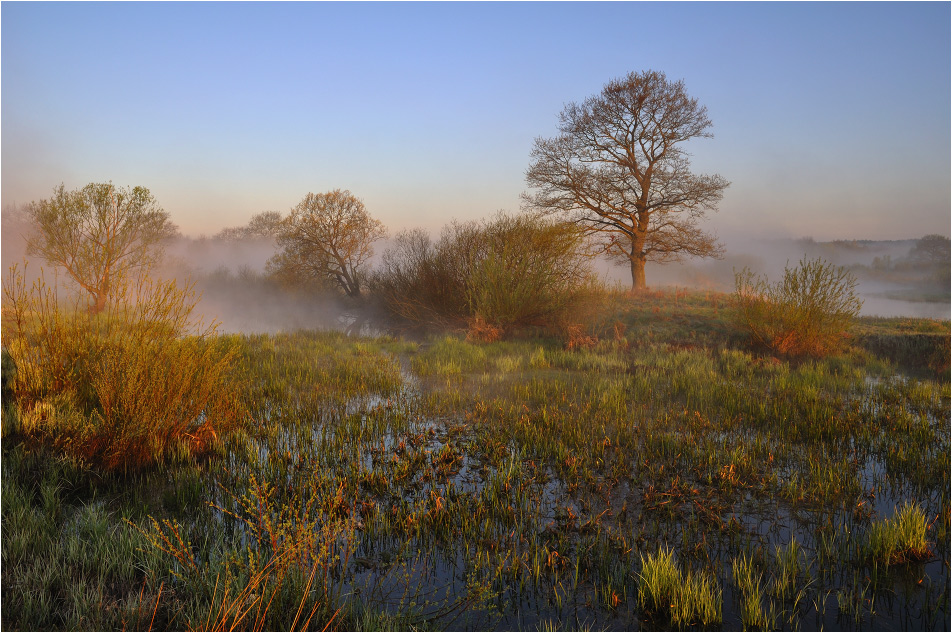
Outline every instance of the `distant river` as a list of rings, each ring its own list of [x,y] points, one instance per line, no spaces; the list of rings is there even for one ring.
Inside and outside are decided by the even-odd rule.
[[[862,295],[863,305],[860,314],[864,316],[907,317],[928,318],[946,320],[950,320],[950,303],[934,302],[912,301],[893,299],[872,295]]]

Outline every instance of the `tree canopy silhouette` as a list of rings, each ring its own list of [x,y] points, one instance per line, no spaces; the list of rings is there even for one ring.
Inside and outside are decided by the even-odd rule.
[[[579,104],[571,103],[564,107],[559,120],[559,135],[553,138],[537,138],[531,154],[532,162],[526,174],[527,183],[536,192],[525,194],[526,208],[563,215],[599,237],[606,253],[630,265],[633,290],[646,288],[644,263],[675,261],[687,256],[719,256],[723,249],[713,236],[701,231],[698,224],[707,211],[713,211],[730,183],[719,175],[693,175],[684,143],[694,138],[711,138],[706,108],[687,95],[682,81],[671,82],[660,72],[646,71],[609,82],[600,93]]]
[[[30,203],[27,211],[38,230],[28,238],[28,254],[40,256],[55,266],[62,267],[76,284],[91,295],[90,313],[96,314],[102,311],[121,278],[134,271],[146,269],[158,261],[162,254],[161,242],[176,234],[177,228],[145,187],[118,188],[110,183],[91,183],[80,189],[68,192],[61,183],[50,198]]]
[[[360,297],[364,273],[363,266],[373,254],[372,243],[386,236],[386,231],[382,223],[369,215],[362,201],[349,191],[340,189],[320,194],[309,193],[282,223],[277,235],[277,242],[281,251],[269,261],[268,268],[273,274],[296,283],[328,283],[337,287],[349,297]]]

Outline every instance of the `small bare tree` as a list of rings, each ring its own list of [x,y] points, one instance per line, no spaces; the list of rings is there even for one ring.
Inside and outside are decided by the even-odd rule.
[[[306,283],[331,283],[350,297],[360,297],[363,275],[363,266],[373,254],[372,243],[387,236],[383,223],[369,216],[363,203],[349,191],[339,189],[321,194],[309,193],[291,212],[290,216],[283,221],[276,240],[281,251],[268,262],[268,271],[283,278]]]
[[[28,254],[40,256],[52,264],[63,268],[76,284],[91,295],[90,314],[97,314],[104,309],[111,293],[122,277],[132,272],[147,269],[161,258],[163,241],[177,233],[177,228],[145,187],[118,188],[109,183],[91,183],[79,190],[67,191],[62,184],[55,189],[52,198],[30,203],[28,212],[37,230],[28,239]]]
[[[646,288],[644,268],[646,261],[673,262],[687,256],[719,256],[723,250],[714,237],[701,231],[696,224],[708,210],[714,210],[729,182],[718,175],[696,175],[690,172],[689,155],[681,145],[690,139],[712,137],[706,109],[686,94],[683,82],[669,82],[663,73],[647,71],[609,82],[600,93],[579,104],[569,103],[560,114],[559,136],[547,139],[537,137],[526,176],[528,185],[538,191],[524,195],[527,208],[562,214],[592,233],[600,235],[606,253],[630,265],[633,291]]]

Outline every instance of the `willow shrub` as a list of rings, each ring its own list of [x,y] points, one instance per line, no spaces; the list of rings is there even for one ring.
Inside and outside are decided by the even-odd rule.
[[[563,335],[568,327],[588,322],[597,309],[598,301],[604,294],[589,266],[588,246],[584,234],[574,226],[529,215],[499,215],[488,221],[451,224],[444,229],[439,239],[433,242],[423,231],[411,231],[397,237],[395,246],[384,254],[382,269],[376,275],[373,287],[391,315],[412,325],[466,328],[475,339],[491,340],[524,328],[536,328]]]
[[[733,297],[736,323],[749,333],[754,343],[781,355],[822,357],[839,350],[849,335],[849,331],[862,305],[857,293],[855,277],[843,267],[837,267],[821,259],[811,260],[804,259],[794,268],[786,267],[782,281],[771,285],[765,277],[757,276],[746,268],[735,274],[735,292]]]
[[[126,470],[144,467],[171,458],[199,454],[214,447],[223,433],[235,426],[241,417],[236,378],[237,349],[226,340],[216,336],[215,324],[204,326],[192,316],[198,299],[192,286],[179,287],[174,281],[157,281],[146,278],[120,284],[104,311],[93,316],[76,301],[65,300],[41,278],[29,286],[17,266],[12,268],[5,289],[3,341],[16,369],[9,390],[20,411],[20,431],[107,470]]]

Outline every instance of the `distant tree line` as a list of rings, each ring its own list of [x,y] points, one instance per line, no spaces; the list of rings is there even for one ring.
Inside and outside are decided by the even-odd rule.
[[[931,233],[916,241],[905,257],[894,259],[889,255],[874,258],[871,265],[871,270],[884,272],[895,271],[913,271],[924,272],[934,279],[948,283],[950,276],[950,265],[952,265],[952,250],[949,237]]]
[[[582,230],[604,253],[630,266],[633,291],[646,288],[644,268],[646,261],[666,262],[689,256],[719,256],[723,250],[714,237],[700,230],[699,221],[716,207],[729,183],[719,175],[693,175],[685,143],[693,139],[711,137],[711,122],[704,107],[688,95],[682,81],[669,81],[662,72],[645,71],[608,82],[600,93],[578,104],[568,104],[559,116],[558,137],[536,139],[526,180],[533,191],[524,195],[526,212],[556,216]],[[175,228],[144,187],[124,191],[110,185],[91,184],[81,190],[68,192],[61,185],[50,199],[33,204],[31,213],[41,229],[30,251],[66,269],[75,282],[93,296],[92,310],[100,310],[110,291],[112,275],[146,265]],[[269,273],[284,279],[324,283],[352,298],[360,297],[367,280],[366,264],[372,253],[371,244],[387,234],[381,223],[369,215],[363,203],[348,191],[336,190],[320,194],[309,193],[286,217],[274,210],[255,215],[247,226],[224,229],[216,237],[224,240],[275,239],[280,250],[268,265]]]

